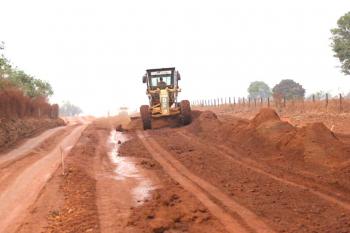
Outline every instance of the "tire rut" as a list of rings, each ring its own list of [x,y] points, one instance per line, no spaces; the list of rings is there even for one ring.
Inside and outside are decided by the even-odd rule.
[[[274,232],[262,219],[258,217],[252,212],[243,206],[233,200],[220,190],[192,173],[168,152],[164,149],[153,139],[145,133],[139,131],[136,133],[146,148],[157,162],[158,162],[171,177],[179,183],[188,191],[197,197],[209,210],[225,227],[228,232],[248,232],[265,233]]]

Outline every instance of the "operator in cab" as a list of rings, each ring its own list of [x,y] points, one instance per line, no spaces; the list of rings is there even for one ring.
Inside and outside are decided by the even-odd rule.
[[[157,84],[160,89],[166,89],[167,85],[167,83],[163,81],[163,79],[164,78],[160,77],[159,82]]]

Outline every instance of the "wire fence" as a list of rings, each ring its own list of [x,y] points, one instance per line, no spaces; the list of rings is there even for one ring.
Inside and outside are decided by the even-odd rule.
[[[350,113],[350,98],[344,98],[342,94],[340,94],[331,98],[327,95],[321,99],[316,98],[314,95],[310,98],[296,99],[288,99],[284,97],[280,98],[254,98],[244,97],[240,98],[232,97],[209,99],[196,100],[191,103],[194,109],[219,109],[223,111],[228,111],[232,112],[239,111],[247,111],[258,110],[263,107],[267,107],[272,108],[280,112],[286,111],[301,112],[320,112],[343,113]]]

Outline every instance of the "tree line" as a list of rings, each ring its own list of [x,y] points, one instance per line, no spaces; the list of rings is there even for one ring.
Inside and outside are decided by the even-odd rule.
[[[265,99],[269,97],[274,97],[272,98],[279,99],[284,98],[287,100],[296,100],[305,98],[305,90],[302,85],[298,83],[291,79],[283,79],[271,89],[265,82],[261,81],[257,81],[251,82],[247,90],[249,95],[248,97],[254,99],[258,99],[262,98]],[[329,99],[332,97],[330,93],[322,91],[318,91],[313,93],[306,97],[308,99],[313,99],[320,100],[325,99],[327,95]],[[350,92],[343,97],[350,98]]]

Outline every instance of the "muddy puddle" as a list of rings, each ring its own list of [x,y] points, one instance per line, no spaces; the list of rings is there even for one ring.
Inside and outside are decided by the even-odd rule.
[[[120,182],[127,182],[129,187],[131,188],[131,193],[133,201],[135,206],[142,204],[151,197],[151,193],[155,188],[155,186],[149,178],[145,175],[145,171],[141,168],[137,166],[137,161],[135,158],[125,157],[119,154],[119,149],[122,144],[130,139],[123,133],[112,130],[108,142],[110,148],[109,157],[111,159],[112,163],[116,165],[114,172],[115,176],[113,178]]]

